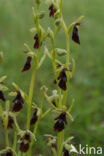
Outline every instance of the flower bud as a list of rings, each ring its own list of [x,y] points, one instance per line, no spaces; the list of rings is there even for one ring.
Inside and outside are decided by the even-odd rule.
[[[55,24],[56,26],[60,26],[61,22],[61,19],[59,18],[55,20]]]
[[[32,28],[31,27],[30,32],[36,34],[37,33],[37,29],[36,28]]]
[[[40,18],[38,19],[43,19],[45,15],[45,11],[41,11],[38,16]]]
[[[64,49],[56,48],[55,51],[57,54],[57,55],[61,56],[65,56],[67,53],[68,52]]]

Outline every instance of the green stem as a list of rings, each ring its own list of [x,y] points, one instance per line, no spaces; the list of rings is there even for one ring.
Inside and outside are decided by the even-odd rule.
[[[8,135],[8,131],[6,127],[5,128],[5,135],[6,147],[9,147],[9,142]]]
[[[52,150],[54,156],[58,156],[57,155],[55,148],[50,149]]]
[[[60,15],[62,18],[62,0],[60,0]]]
[[[69,65],[70,51],[69,41],[69,37],[68,33],[65,33],[66,39],[66,47],[67,51],[66,60],[66,68],[70,66]],[[63,105],[66,105],[66,101],[68,92],[68,86],[69,83],[67,81],[67,90],[65,92],[64,90],[63,99]]]
[[[69,37],[67,32],[67,28],[63,20],[62,26],[65,33],[66,39],[66,46],[67,50],[66,63],[66,67],[70,66],[69,65],[69,48],[70,50],[69,43]],[[58,147],[58,151],[57,155],[60,156],[62,156],[63,145],[62,144],[64,140],[64,131],[58,134],[58,139],[57,137],[58,141],[57,140]],[[65,105],[66,103],[67,96],[68,90],[66,91],[64,91],[63,96],[62,104]],[[67,82],[67,86],[68,88],[68,84]]]
[[[59,30],[58,27],[55,31],[54,36],[54,40],[52,40],[52,50],[53,48],[52,53],[52,61],[53,69],[56,81],[57,83],[57,74],[56,70],[55,57],[55,46],[54,42],[56,37]],[[59,103],[58,107],[61,108],[61,89],[58,87],[59,99]],[[58,82],[57,85],[58,86]]]
[[[70,66],[69,65],[69,49],[70,51],[69,42],[69,36],[67,31],[67,27],[62,16],[62,0],[60,0],[60,16],[62,19],[62,27],[64,31],[66,38],[66,47],[67,51],[66,60],[66,67]],[[62,156],[63,145],[62,144],[64,140],[64,131],[63,131],[59,133],[57,137],[57,143],[58,149],[57,156]],[[62,104],[66,104],[67,94],[68,91],[64,91],[63,95],[63,99],[61,105],[59,102],[59,107],[63,108],[62,107]],[[67,85],[68,87],[68,82]]]
[[[27,129],[30,129],[30,122],[31,110],[31,106],[33,94],[34,86],[35,82],[35,78],[38,65],[40,50],[40,46],[36,57],[36,62],[33,70],[30,84],[29,95],[28,111],[27,114]],[[37,22],[35,23],[36,25],[37,31],[39,35],[39,23],[38,16],[37,17]],[[36,14],[38,15],[38,12],[40,4],[36,4]]]
[[[57,138],[58,136],[57,141],[57,145],[58,149],[57,156],[62,156],[63,147],[62,143],[64,142],[64,129],[62,132],[58,133],[58,134]]]
[[[13,146],[14,152],[16,150],[17,138],[17,134],[15,130],[14,135],[14,139]]]
[[[30,127],[30,122],[31,110],[31,106],[33,94],[34,87],[35,79],[36,71],[37,67],[36,69],[37,65],[35,63],[34,69],[32,73],[31,81],[30,84],[29,97],[28,109],[27,116],[27,129],[31,128]]]
[[[30,85],[29,94],[29,101],[28,106],[27,119],[27,129],[30,129],[30,123],[31,111],[31,107],[33,95],[34,87],[35,81],[36,73],[38,66],[39,60],[40,48],[39,48],[36,59],[36,64],[35,62],[34,68],[32,74]]]

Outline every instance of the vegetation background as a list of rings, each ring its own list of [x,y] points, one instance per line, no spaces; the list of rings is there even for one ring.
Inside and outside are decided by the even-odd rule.
[[[81,15],[86,16],[81,25],[79,33],[81,42],[80,47],[71,40],[71,57],[75,58],[77,66],[76,67],[76,72],[74,78],[70,84],[70,90],[68,96],[68,105],[70,105],[72,98],[75,98],[75,104],[72,111],[72,114],[75,120],[73,123],[69,122],[68,123],[66,131],[65,136],[73,135],[75,138],[73,141],[75,145],[80,144],[84,146],[87,144],[90,146],[95,146],[95,147],[104,145],[104,55],[103,51],[104,47],[104,38],[103,34],[104,30],[104,25],[103,12],[104,1],[100,0],[85,0],[67,0],[63,2],[63,12],[66,23],[69,24],[73,22],[77,18]],[[6,82],[11,91],[14,88],[10,85],[14,81],[22,88],[28,93],[28,89],[30,80],[31,70],[25,73],[22,73],[21,70],[25,62],[26,58],[25,54],[22,52],[26,49],[23,47],[24,42],[29,44],[32,48],[34,43],[33,36],[28,30],[34,26],[31,9],[32,5],[32,0],[0,0],[0,51],[4,51],[4,62],[0,66],[0,76],[5,75],[5,73],[8,77]],[[56,87],[53,84],[53,79],[54,79],[52,70],[51,61],[47,58],[41,68],[37,74],[36,83],[34,93],[34,99],[35,103],[39,104],[40,100],[40,88],[44,83],[49,89],[50,94],[52,89]],[[54,118],[55,114],[49,115],[45,118],[41,122],[38,129],[37,140],[34,146],[34,151],[35,149],[38,156],[38,153],[44,153],[43,156],[50,155],[49,149],[46,145],[46,141],[43,135],[47,133],[55,134],[53,130]],[[48,16],[48,6],[42,0],[41,10],[46,10],[46,17],[40,22],[45,29],[49,26],[53,27],[53,19],[50,20]],[[24,109],[20,114],[18,120],[22,129],[24,129],[26,125],[25,123],[26,119],[26,103]],[[58,36],[56,43],[56,47],[65,48],[65,44],[64,33],[61,31]],[[0,122],[0,150],[5,147],[4,139],[4,135],[2,125]],[[12,130],[9,134],[9,138],[13,135]],[[48,105],[45,102],[44,109],[46,109]],[[13,104],[11,101],[11,107]],[[43,50],[40,52],[43,53]]]

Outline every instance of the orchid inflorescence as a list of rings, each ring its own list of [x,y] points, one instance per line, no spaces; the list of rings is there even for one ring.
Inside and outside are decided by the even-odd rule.
[[[46,0],[46,4],[48,5],[49,17],[54,19],[54,32],[49,26],[46,31],[38,22],[43,18],[44,18],[45,12],[40,10],[41,0],[35,0],[35,10],[33,7],[32,10],[33,18],[35,23],[35,27],[31,28],[30,30],[34,35],[34,44],[31,49],[27,44],[24,44],[26,48],[24,52],[27,57],[26,61],[22,69],[22,72],[26,72],[31,69],[31,61],[34,61],[34,65],[30,83],[29,94],[25,93],[17,84],[13,83],[15,90],[9,93],[8,95],[14,97],[12,100],[13,104],[12,109],[10,106],[10,102],[7,98],[4,92],[9,90],[8,89],[5,82],[6,76],[0,77],[0,100],[5,103],[5,108],[0,104],[0,114],[5,132],[6,148],[0,151],[0,156],[15,156],[15,155],[19,156],[23,153],[29,156],[33,156],[32,148],[36,140],[36,135],[39,123],[40,120],[51,112],[57,114],[54,120],[55,122],[53,128],[57,135],[58,136],[53,136],[49,134],[45,134],[45,136],[48,140],[48,146],[50,146],[54,156],[70,156],[70,152],[77,152],[76,148],[70,143],[73,138],[74,137],[70,137],[64,141],[64,134],[65,128],[68,124],[68,118],[73,122],[73,118],[71,112],[74,102],[74,98],[68,109],[67,98],[70,80],[71,80],[74,74],[75,70],[75,59],[70,60],[70,43],[69,36],[72,31],[72,39],[75,43],[80,44],[80,41],[78,31],[80,24],[81,19],[82,20],[83,16],[79,17],[77,20],[67,27],[64,20],[62,12],[62,0]],[[43,85],[40,89],[41,95],[41,99],[40,106],[33,103],[33,94],[35,81],[36,73],[41,66],[45,60],[46,56],[51,60],[53,68],[54,76],[55,77],[53,81],[57,89],[52,91],[52,95],[48,96],[48,88]],[[17,119],[19,114],[23,108],[25,103],[27,104],[27,126],[25,130],[22,130],[19,126]],[[55,45],[55,40],[58,33],[61,29],[64,31],[66,40],[66,49],[56,48]],[[10,144],[8,134],[8,130],[14,129],[14,140],[13,145]],[[48,50],[48,46],[46,46],[46,39],[48,38],[51,40],[52,46],[51,50]],[[43,112],[44,98],[47,102],[49,104],[50,108]],[[62,63],[60,60],[56,59],[56,55],[61,57],[65,56],[65,63]],[[42,46],[44,46],[44,52],[42,57],[40,57],[41,49]],[[34,113],[32,114],[30,113],[33,108]],[[29,128],[33,125],[33,131]],[[18,146],[19,143],[19,148]]]

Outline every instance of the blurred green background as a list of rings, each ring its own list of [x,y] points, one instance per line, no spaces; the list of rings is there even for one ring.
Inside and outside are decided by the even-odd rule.
[[[76,146],[81,143],[84,147],[87,143],[90,146],[103,146],[104,142],[104,72],[104,52],[103,54],[104,43],[103,45],[104,38],[103,34],[104,30],[104,26],[103,11],[104,1],[100,0],[67,0],[63,2],[63,12],[66,23],[69,24],[73,22],[77,18],[81,15],[84,15],[85,17],[81,25],[79,32],[80,35],[81,45],[79,46],[70,40],[71,44],[71,58],[74,57],[77,65],[75,74],[73,80],[70,85],[70,90],[68,96],[68,105],[70,105],[73,98],[76,100],[72,112],[74,118],[74,122],[72,124],[69,120],[65,134],[65,137],[73,135],[75,138],[73,141]],[[34,43],[33,36],[28,30],[34,26],[31,9],[32,5],[32,0],[0,0],[0,51],[4,51],[4,62],[0,66],[0,76],[7,74],[8,77],[6,83],[10,90],[14,90],[11,84],[13,81],[17,83],[24,90],[28,93],[28,89],[30,80],[31,70],[25,73],[21,73],[21,69],[22,69],[26,59],[26,55],[22,52],[25,50],[23,43],[28,43],[32,48]],[[48,144],[43,135],[47,133],[56,135],[53,130],[54,118],[55,115],[49,115],[41,121],[38,129],[37,140],[35,144],[34,149],[36,152],[35,156],[43,152],[43,156],[51,155],[50,151],[46,144]],[[54,79],[52,70],[51,61],[47,58],[41,68],[37,74],[33,100],[38,104],[40,104],[40,88],[44,83],[49,89],[49,93],[51,93],[51,89],[54,89],[53,80]],[[40,10],[46,10],[46,17],[40,21],[45,30],[46,30],[49,25],[53,29],[53,19],[50,20],[48,16],[48,5],[47,7],[43,0],[42,2]],[[22,129],[25,129],[26,113],[26,105],[25,103],[24,108],[20,114],[18,120],[20,124]],[[65,43],[64,34],[62,30],[58,35],[56,43],[56,47],[65,48]],[[5,147],[4,139],[4,135],[3,131],[2,124],[0,124],[0,150]],[[11,130],[9,133],[10,137],[13,135]],[[47,108],[47,102],[44,106],[44,108]],[[40,52],[43,53],[43,50]],[[13,106],[13,103],[10,104]]]

